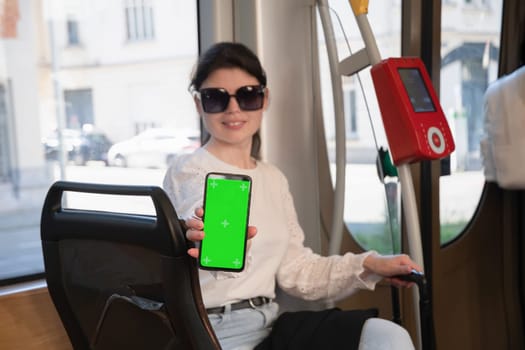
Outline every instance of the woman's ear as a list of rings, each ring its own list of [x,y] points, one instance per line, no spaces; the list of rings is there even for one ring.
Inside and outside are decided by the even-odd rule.
[[[202,106],[200,99],[196,96],[193,97],[195,105],[195,106],[199,115],[201,116],[203,115]]]

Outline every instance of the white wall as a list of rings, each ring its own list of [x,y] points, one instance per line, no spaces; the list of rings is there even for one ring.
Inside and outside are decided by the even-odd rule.
[[[8,38],[0,39],[0,80],[7,88],[8,120],[8,125],[10,137],[9,144],[11,173],[9,186],[3,187],[0,193],[0,211],[31,207],[40,204],[49,181],[49,175],[44,160],[43,148],[41,144],[38,96],[39,86],[37,60],[39,47],[37,17],[38,19],[38,0],[21,0],[17,3],[21,14],[17,23],[17,34],[15,38]]]

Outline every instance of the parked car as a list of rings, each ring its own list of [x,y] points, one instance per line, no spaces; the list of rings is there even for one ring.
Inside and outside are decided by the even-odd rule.
[[[104,133],[89,126],[84,126],[83,130],[77,129],[63,129],[62,134],[63,146],[67,155],[67,160],[73,162],[77,165],[85,165],[89,161],[103,161],[107,166],[107,153],[112,143]],[[43,140],[46,160],[59,160],[59,140],[58,133],[56,130]]]
[[[108,161],[110,165],[124,167],[140,167],[163,168],[169,166],[174,156],[180,154],[192,152],[200,145],[198,131],[179,129],[155,128],[150,128],[135,136],[127,140],[116,143],[108,150]]]

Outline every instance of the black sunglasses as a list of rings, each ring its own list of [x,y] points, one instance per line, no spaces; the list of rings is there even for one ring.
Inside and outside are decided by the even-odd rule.
[[[241,110],[248,111],[252,111],[260,109],[263,107],[265,91],[265,85],[253,85],[251,86],[242,86],[236,90],[235,94],[231,95],[223,88],[205,88],[198,91],[196,93],[198,97],[201,101],[204,112],[209,113],[220,113],[225,111],[229,103],[231,97],[235,97],[236,100]]]

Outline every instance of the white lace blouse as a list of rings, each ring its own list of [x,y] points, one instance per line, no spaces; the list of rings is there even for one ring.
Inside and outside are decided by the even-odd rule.
[[[374,289],[376,284],[381,278],[364,270],[363,261],[370,252],[359,254],[346,253],[345,255],[324,257],[314,253],[303,245],[304,234],[299,224],[286,178],[276,167],[264,162],[258,161],[254,169],[243,169],[227,164],[214,156],[201,147],[192,154],[179,156],[167,171],[163,186],[171,200],[180,218],[185,219],[191,216],[196,208],[202,206],[206,173],[210,171],[247,174],[253,179],[250,214],[250,225],[257,227],[258,233],[252,240],[252,244],[247,256],[246,267],[241,273],[200,271],[200,280],[204,302],[207,308],[221,306],[244,299],[260,296],[275,298],[275,282],[287,293],[308,300],[343,298],[358,289]]]

